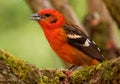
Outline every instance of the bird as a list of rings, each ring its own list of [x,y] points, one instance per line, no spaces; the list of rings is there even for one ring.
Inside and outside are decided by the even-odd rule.
[[[72,68],[77,66],[86,65],[91,66],[89,65],[94,65],[98,64],[98,63],[103,61],[103,57],[104,57],[101,53],[101,52],[100,48],[96,45],[96,43],[89,38],[84,32],[80,30],[80,27],[71,21],[69,21],[65,18],[63,14],[58,11],[54,9],[43,9],[36,13],[31,16],[31,19],[37,21],[40,25],[41,26],[45,36],[49,43],[51,47],[60,58],[64,61],[70,64],[72,64]]]

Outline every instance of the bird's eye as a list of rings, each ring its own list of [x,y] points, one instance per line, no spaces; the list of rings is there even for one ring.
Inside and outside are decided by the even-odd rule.
[[[47,17],[51,16],[51,14],[45,14],[46,18]]]

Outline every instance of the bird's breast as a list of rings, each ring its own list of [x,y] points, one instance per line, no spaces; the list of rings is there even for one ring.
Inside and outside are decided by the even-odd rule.
[[[67,39],[66,34],[64,30],[60,28],[56,28],[58,29],[54,29],[53,31],[49,31],[45,33],[45,35],[51,47],[55,50],[59,50],[63,45],[67,43]]]

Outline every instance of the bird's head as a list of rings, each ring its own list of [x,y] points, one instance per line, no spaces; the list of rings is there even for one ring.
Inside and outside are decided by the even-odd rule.
[[[52,29],[57,28],[63,26],[65,23],[66,22],[64,17],[61,13],[56,10],[52,9],[46,9],[42,10],[39,12],[35,14],[33,14],[31,19],[34,20],[38,21],[40,25],[41,25],[43,29],[45,28],[49,29],[50,28],[54,28]]]

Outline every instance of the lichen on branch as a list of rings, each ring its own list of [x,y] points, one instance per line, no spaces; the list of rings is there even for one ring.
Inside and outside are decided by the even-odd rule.
[[[120,82],[120,58],[118,58],[108,61],[101,63],[95,66],[84,66],[77,70],[73,71],[72,71],[65,69],[49,69],[41,70],[32,65],[25,62],[17,58],[13,55],[3,50],[0,50],[0,84],[17,84],[15,83],[24,84],[119,84]]]

